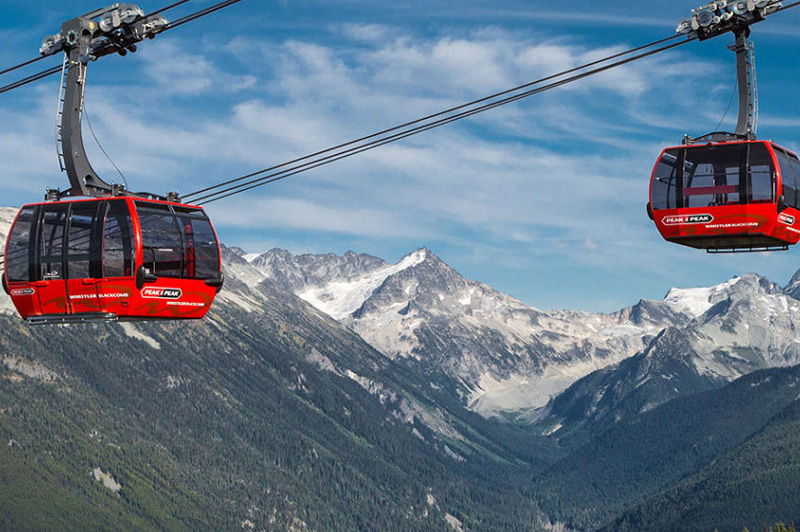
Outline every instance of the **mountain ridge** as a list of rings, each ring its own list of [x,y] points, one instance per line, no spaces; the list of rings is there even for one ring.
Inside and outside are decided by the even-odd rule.
[[[297,292],[299,296],[349,327],[385,355],[433,377],[446,392],[483,416],[533,423],[549,415],[550,429],[559,423],[552,420],[552,402],[573,383],[597,371],[601,372],[645,351],[667,327],[677,327],[697,337],[691,371],[718,373],[711,379],[728,382],[751,370],[787,362],[779,359],[797,360],[792,324],[798,316],[781,322],[780,334],[766,331],[762,325],[741,320],[742,309],[732,310],[739,317],[724,316],[732,300],[766,298],[783,310],[797,310],[789,293],[791,281],[785,289],[755,274],[744,274],[710,287],[671,288],[662,300],[643,300],[612,313],[602,314],[570,310],[541,311],[476,281],[466,279],[426,248],[420,248],[394,264],[381,262],[361,270],[361,277],[329,279]],[[720,365],[712,337],[725,336],[734,326],[751,327],[763,337],[753,344],[773,354],[749,365],[737,359],[735,342],[728,341],[727,361]],[[750,307],[769,313],[770,309],[751,301]],[[286,250],[271,250],[258,256],[274,254],[287,255]],[[651,401],[650,407],[671,397]],[[780,344],[779,335],[791,339]],[[695,386],[688,386],[686,390],[699,391]],[[267,280],[271,273],[261,270]],[[349,251],[345,256],[359,256]]]

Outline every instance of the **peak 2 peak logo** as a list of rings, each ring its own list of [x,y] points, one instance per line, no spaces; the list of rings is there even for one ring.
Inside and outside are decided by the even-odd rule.
[[[151,287],[142,289],[141,294],[143,298],[149,298],[175,300],[180,299],[182,295],[182,290],[175,288],[165,288]]]
[[[778,221],[784,224],[789,225],[794,225],[795,221],[795,217],[784,213],[780,213],[778,216]]]
[[[11,295],[14,296],[30,296],[35,294],[35,289],[31,288],[23,288],[21,289],[15,289],[11,290]]]
[[[714,219],[712,215],[708,214],[696,214],[692,215],[673,215],[664,217],[662,221],[665,225],[701,224],[712,222]]]

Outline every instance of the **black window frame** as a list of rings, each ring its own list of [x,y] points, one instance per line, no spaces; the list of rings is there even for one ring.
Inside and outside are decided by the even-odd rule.
[[[66,250],[71,208],[70,203],[52,203],[50,204],[42,205],[39,212],[36,236],[37,240],[35,250],[35,259],[36,267],[34,281],[67,281],[67,255]],[[61,244],[60,263],[61,273],[58,278],[45,278],[42,267],[45,262],[43,258],[45,215],[49,212],[58,212],[64,210],[64,225],[61,237]],[[55,261],[48,261],[47,264],[55,264]]]
[[[105,212],[106,201],[71,202],[67,219],[67,228],[65,236],[64,257],[66,268],[65,280],[86,279],[98,279],[102,278],[101,258],[102,252],[102,239],[100,236],[101,221],[100,212]],[[85,277],[81,276],[77,277],[73,277],[70,270],[71,261],[70,258],[70,239],[72,231],[73,215],[76,207],[80,207],[85,205],[93,205],[93,210],[91,220],[89,239],[89,276]]]
[[[128,279],[134,277],[137,263],[136,232],[133,222],[133,215],[129,202],[124,199],[114,199],[105,201],[103,206],[100,209],[100,213],[98,217],[98,237],[99,241],[98,250],[99,256],[98,261],[99,269],[98,273],[101,278],[122,279]],[[122,270],[125,271],[125,264],[129,263],[130,271],[130,275],[107,275],[106,268],[107,268],[106,257],[106,224],[112,211],[114,205],[122,205],[127,214],[128,227],[119,226],[121,238],[123,239],[122,248]],[[129,252],[129,257],[125,256],[125,251]],[[125,240],[127,240],[127,249],[125,246]]]
[[[739,201],[729,205],[746,205],[753,204],[752,193],[752,170],[750,163],[753,146],[762,146],[769,161],[772,188],[771,193],[771,202],[775,203],[777,192],[777,175],[776,162],[772,156],[767,142],[747,142],[738,144],[739,148],[738,161],[739,172],[738,177],[738,191]],[[661,157],[663,158],[664,154],[669,153],[676,157],[675,167],[676,171],[674,196],[676,207],[659,207],[660,202],[655,201],[651,191],[651,205],[654,210],[669,210],[686,208],[686,196],[684,192],[685,188],[687,156],[690,150],[699,150],[708,149],[707,144],[697,146],[683,146],[664,150]],[[660,158],[654,170],[653,181],[657,178],[656,173],[661,160]],[[689,208],[702,208],[699,206]],[[668,199],[674,197],[668,195]],[[760,204],[764,200],[759,200]]]
[[[154,207],[159,210],[170,213],[172,220],[180,241],[180,267],[178,275],[166,275],[162,274],[157,271],[151,271],[154,275],[168,279],[174,279],[204,281],[217,279],[221,270],[221,258],[219,250],[219,243],[218,238],[209,217],[202,208],[194,207],[183,205],[179,206],[143,200],[135,200],[134,204],[139,222],[139,232],[141,236],[143,251],[142,264],[146,267],[154,262],[147,262],[145,254],[145,238],[139,214],[139,207],[151,208]],[[217,249],[216,256],[217,260],[216,271],[216,276],[211,278],[194,276],[190,277],[185,275],[186,269],[186,252],[187,248],[181,219],[176,208],[185,213],[194,213],[201,214],[203,218],[209,225],[214,236],[214,243]]]
[[[783,149],[776,146],[773,146],[778,162],[781,174],[781,182],[782,188],[781,193],[784,197],[785,204],[789,207],[796,209],[800,209],[800,181],[800,176],[795,170],[800,169],[800,162],[797,157],[794,157]],[[790,171],[788,176],[784,174],[784,166],[781,162],[786,161],[786,168]],[[787,188],[794,191],[791,198],[785,193]],[[791,178],[791,184],[787,187],[787,178]]]
[[[7,237],[5,259],[5,271],[9,283],[31,283],[35,276],[35,250],[38,213],[38,206],[34,205],[28,205],[21,208]],[[17,259],[16,254],[10,262],[9,251],[15,254],[15,249],[9,249],[18,233],[20,229],[19,225],[25,211],[30,212],[30,219],[28,229],[28,236],[24,253],[26,278],[19,278],[15,275]],[[20,255],[19,259],[23,259]]]

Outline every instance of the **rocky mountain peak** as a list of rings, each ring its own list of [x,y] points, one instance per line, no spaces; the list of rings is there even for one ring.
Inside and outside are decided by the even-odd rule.
[[[350,251],[341,256],[332,253],[316,255],[311,254],[294,255],[288,251],[276,247],[263,253],[247,256],[248,261],[268,279],[293,292],[298,292],[318,287],[334,282],[341,282],[352,281],[386,265],[382,259],[366,254],[360,254]]]
[[[10,207],[0,207],[0,236],[4,241],[9,231],[15,217],[17,213],[18,209]]]
[[[792,277],[783,289],[786,294],[796,299],[800,299],[800,270],[798,270]]]
[[[776,295],[782,293],[782,289],[762,276],[753,273],[749,273],[744,275],[735,277],[723,283],[709,287],[685,288],[673,288],[665,295],[664,302],[675,311],[697,318],[719,303],[729,299],[736,299],[749,298],[755,295]]]

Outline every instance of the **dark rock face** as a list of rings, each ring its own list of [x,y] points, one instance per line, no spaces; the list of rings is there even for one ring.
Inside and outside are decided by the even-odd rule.
[[[272,281],[290,291],[298,292],[310,286],[318,286],[336,280],[353,280],[366,273],[386,265],[384,261],[376,257],[364,254],[357,254],[350,251],[341,256],[333,254],[314,255],[308,254],[295,256],[285,250],[274,248],[252,259],[251,264],[262,272]]]

